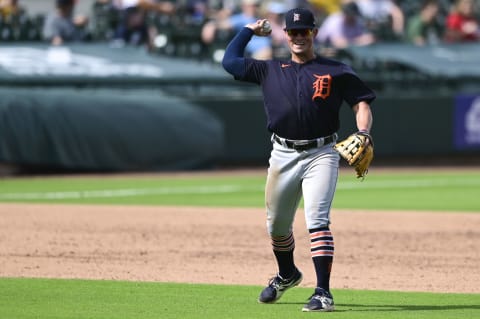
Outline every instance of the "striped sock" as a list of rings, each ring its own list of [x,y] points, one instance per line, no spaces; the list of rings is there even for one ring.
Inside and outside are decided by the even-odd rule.
[[[294,258],[293,254],[295,246],[295,241],[292,233],[285,236],[272,236],[272,247],[278,266],[279,270],[279,274],[283,279],[290,278],[294,273],[296,268],[294,262]]]
[[[311,252],[311,256],[315,267],[317,278],[317,286],[325,289],[329,292],[330,286],[330,279],[331,269],[333,261],[334,251],[334,242],[332,234],[328,227],[322,227],[324,228],[314,229],[310,230]]]

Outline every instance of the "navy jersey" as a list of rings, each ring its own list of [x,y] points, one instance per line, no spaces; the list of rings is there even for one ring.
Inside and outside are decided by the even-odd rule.
[[[224,68],[238,80],[259,84],[263,90],[265,112],[267,116],[267,126],[268,130],[284,138],[297,140],[302,139],[312,139],[331,135],[339,130],[339,110],[344,100],[351,106],[363,101],[370,103],[376,98],[374,92],[365,85],[348,65],[329,59],[318,57],[303,64],[287,61],[274,60],[262,61],[243,57],[243,49],[253,34],[252,30],[244,28],[232,41],[227,48],[223,62]]]

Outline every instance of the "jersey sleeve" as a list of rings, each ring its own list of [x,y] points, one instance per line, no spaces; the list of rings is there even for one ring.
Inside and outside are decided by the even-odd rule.
[[[229,73],[233,75],[236,79],[240,79],[244,77],[246,69],[245,66],[245,59],[244,54],[245,48],[253,35],[253,31],[250,29],[245,27],[238,33],[235,36],[228,45],[225,52],[222,62],[223,68]]]
[[[358,103],[363,101],[368,103],[372,103],[375,99],[376,95],[357,75],[349,66],[345,66],[345,71],[343,77],[343,84],[344,98],[347,103],[352,107]]]
[[[267,64],[265,61],[261,61],[250,58],[245,58],[244,55],[245,48],[253,35],[253,31],[250,29],[245,27],[234,37],[227,47],[222,62],[223,68],[229,73],[233,75],[236,80],[238,80],[260,84],[265,76],[267,68]]]

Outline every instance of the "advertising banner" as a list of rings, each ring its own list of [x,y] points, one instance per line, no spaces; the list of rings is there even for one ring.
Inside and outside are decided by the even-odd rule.
[[[455,98],[455,105],[454,142],[455,148],[459,150],[474,149],[480,149],[480,95],[460,95]]]

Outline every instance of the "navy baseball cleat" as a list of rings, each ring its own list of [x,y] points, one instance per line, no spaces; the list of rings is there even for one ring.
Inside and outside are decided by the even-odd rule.
[[[330,292],[329,292],[324,289],[320,288],[316,288],[314,294],[310,297],[310,301],[303,307],[302,311],[307,312],[329,312],[334,310],[334,306],[333,297]]]
[[[278,275],[270,279],[268,286],[264,288],[259,297],[258,300],[261,303],[273,303],[277,301],[283,294],[286,290],[293,287],[298,285],[302,281],[303,277],[302,273],[297,269],[296,269],[294,274],[291,278],[287,279],[283,279],[280,275]]]

